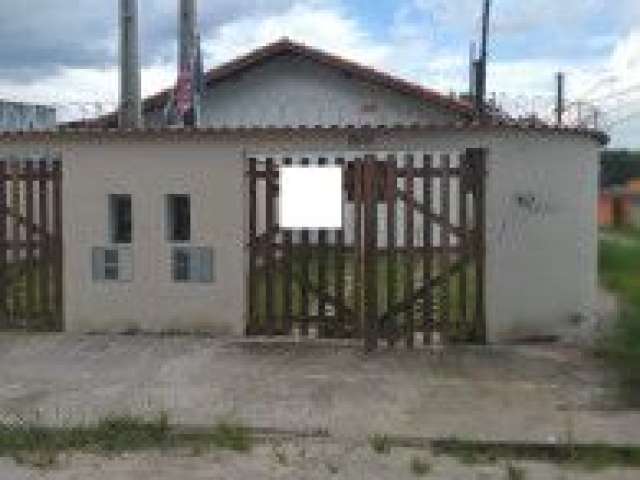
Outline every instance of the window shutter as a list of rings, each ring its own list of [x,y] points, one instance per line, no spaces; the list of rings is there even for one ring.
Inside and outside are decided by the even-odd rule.
[[[133,280],[133,253],[131,248],[115,247],[92,247],[92,276],[94,281],[114,281],[129,282]]]
[[[187,251],[189,258],[189,282],[198,282],[200,278],[200,259],[199,248],[189,248]]]
[[[92,250],[92,261],[93,281],[101,281],[105,279],[105,249],[100,247],[94,247]]]
[[[199,266],[200,274],[198,278],[200,282],[209,283],[214,281],[213,274],[213,252],[212,248],[208,247],[203,247],[196,249],[199,253],[199,257],[198,262]]]
[[[118,281],[132,281],[133,277],[133,267],[132,250],[129,248],[119,248],[118,267]]]

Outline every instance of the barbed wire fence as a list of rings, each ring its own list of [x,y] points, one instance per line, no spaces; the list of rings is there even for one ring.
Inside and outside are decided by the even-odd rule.
[[[624,96],[624,92],[617,92],[608,96],[601,96],[591,99],[574,100],[566,102],[562,118],[562,125],[570,127],[591,128],[607,131],[621,123],[640,116],[640,89],[636,90],[635,104]],[[488,94],[489,109],[495,116],[506,120],[531,121],[553,125],[557,124],[556,99],[551,95],[532,95],[495,92]],[[0,101],[14,102],[24,105],[40,105],[55,109],[55,116],[58,126],[70,122],[79,122],[93,120],[117,111],[118,102],[113,100],[98,99],[90,101],[20,101],[0,97]],[[464,95],[459,95],[452,92],[451,97],[461,99],[469,99]]]

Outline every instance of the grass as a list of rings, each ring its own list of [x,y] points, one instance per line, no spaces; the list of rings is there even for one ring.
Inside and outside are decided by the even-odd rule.
[[[601,235],[599,253],[599,266],[600,280],[603,286],[619,295],[624,303],[613,328],[606,336],[601,345],[601,352],[617,370],[620,374],[620,385],[624,400],[633,406],[640,406],[640,338],[640,233],[635,231],[608,233]]]
[[[241,425],[229,423],[220,423],[209,431],[195,434],[191,433],[176,433],[170,428],[166,414],[162,414],[152,421],[130,416],[109,416],[91,425],[54,428],[30,425],[24,423],[14,424],[0,424],[0,456],[11,457],[18,463],[27,463],[33,466],[43,468],[55,466],[60,453],[81,451],[107,455],[133,451],[187,447],[200,452],[214,448],[245,452],[249,451],[253,444],[253,438],[248,430]]]
[[[640,467],[640,446],[618,446],[603,444],[573,444],[569,443],[553,444],[499,443],[468,441],[457,439],[446,439],[434,442],[432,447],[435,455],[446,455],[456,458],[463,464],[486,463],[494,463],[501,459],[506,460],[507,478],[520,479],[524,478],[524,472],[519,472],[520,469],[513,464],[513,460],[527,460],[561,464],[586,470],[597,470],[615,466]]]
[[[8,319],[10,324],[16,321],[28,320],[27,325],[15,325],[10,328],[26,329],[35,331],[44,330],[50,330],[52,326],[52,312],[47,308],[43,309],[43,303],[51,304],[55,287],[52,277],[51,264],[39,262],[36,258],[30,265],[25,259],[7,265],[3,272],[0,272],[0,282],[4,282],[6,290],[4,309],[0,314]],[[45,293],[41,288],[43,278],[47,279],[48,289],[48,296],[47,301],[43,302]]]
[[[526,472],[525,469],[514,464],[510,461],[508,461],[505,466],[506,476],[507,480],[525,480],[526,476]]]
[[[374,452],[381,454],[389,454],[391,450],[391,444],[388,436],[380,434],[375,434],[370,437],[369,442]]]
[[[431,472],[432,468],[431,464],[421,458],[421,457],[415,455],[412,456],[410,465],[411,471],[414,475],[420,477],[428,475]]]

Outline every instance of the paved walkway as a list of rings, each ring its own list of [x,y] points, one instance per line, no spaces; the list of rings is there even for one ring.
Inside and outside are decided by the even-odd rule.
[[[259,344],[203,337],[0,335],[0,413],[9,418],[20,417],[50,423],[64,423],[90,420],[113,412],[152,415],[166,409],[172,422],[196,425],[213,424],[223,418],[235,418],[253,426],[286,429],[324,429],[337,438],[366,438],[373,433],[430,437],[451,436],[472,439],[534,441],[560,441],[570,436],[580,442],[640,443],[640,411],[607,410],[614,390],[602,367],[593,359],[572,348],[556,346],[453,348],[438,355],[425,351],[383,351],[366,357],[360,349],[308,345]]]

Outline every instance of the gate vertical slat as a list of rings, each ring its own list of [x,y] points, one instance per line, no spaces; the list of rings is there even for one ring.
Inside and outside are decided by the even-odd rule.
[[[35,221],[33,203],[33,186],[34,180],[33,176],[34,172],[33,165],[33,161],[29,160],[25,162],[25,171],[26,175],[25,186],[25,199],[26,233],[25,237],[26,243],[26,258],[25,281],[25,293],[26,305],[25,312],[28,319],[32,319],[35,312],[36,297],[35,284],[34,244],[34,225]]]
[[[12,165],[12,174],[10,199],[12,212],[13,216],[12,221],[12,263],[16,271],[12,272],[12,276],[15,280],[11,287],[12,313],[13,311],[12,327],[18,327],[16,320],[23,320],[19,318],[24,316],[23,303],[18,289],[16,288],[20,286],[20,273],[19,275],[21,251],[20,225],[18,218],[21,214],[20,196],[21,184],[19,177],[21,170],[21,164],[15,160]]]
[[[378,300],[377,287],[377,218],[378,180],[376,176],[376,158],[372,155],[366,155],[364,161],[364,216],[365,223],[364,228],[364,244],[365,302],[365,316],[364,320],[365,336],[365,350],[370,351],[377,347],[377,304]]]
[[[50,284],[51,280],[50,269],[51,264],[50,251],[50,232],[48,216],[48,210],[47,177],[49,173],[46,160],[40,160],[39,165],[39,209],[40,239],[39,250],[40,262],[39,282],[40,308],[41,314],[47,318],[48,327],[53,329],[56,326],[51,323],[53,319],[51,314],[50,301]]]
[[[326,299],[324,295],[328,295],[327,268],[328,255],[327,248],[327,229],[320,229],[318,232],[318,288],[323,295],[318,298],[318,316],[320,320],[319,333],[319,337],[326,337],[329,329],[325,322],[326,322]],[[318,160],[318,167],[324,167],[327,165],[327,158],[321,156]]]
[[[449,154],[442,154],[440,158],[440,164],[442,171],[440,191],[441,201],[441,215],[444,220],[440,230],[440,242],[441,252],[440,271],[445,272],[449,270],[450,266],[450,230],[448,226],[451,221],[450,196],[450,158]],[[451,333],[452,327],[450,323],[450,275],[445,275],[440,288],[440,305],[441,333],[447,335]]]
[[[301,293],[300,297],[301,307],[300,311],[303,318],[302,324],[300,327],[300,331],[303,336],[308,336],[309,313],[310,309],[309,303],[310,299],[307,283],[311,281],[310,274],[310,259],[309,230],[304,228],[301,232],[301,275],[304,280],[301,285]],[[305,167],[309,165],[309,158],[306,157],[301,159],[301,166]]]
[[[274,296],[274,233],[275,229],[274,220],[274,179],[275,175],[273,158],[270,157],[266,159],[266,184],[265,243],[265,282],[266,296],[265,300],[266,320],[266,333],[270,336],[274,335],[275,329]]]
[[[406,184],[405,188],[407,197],[405,204],[405,285],[404,293],[406,298],[413,290],[414,286],[414,266],[413,262],[414,234],[414,156],[410,154],[405,156],[405,180]],[[407,347],[412,348],[414,343],[414,310],[413,306],[409,306],[405,314],[405,334]]]
[[[460,174],[458,180],[459,227],[464,235],[458,237],[458,255],[463,255],[466,250],[468,238],[466,234],[468,225],[467,210],[467,168],[466,170],[467,160],[466,155],[463,154],[459,156]],[[458,335],[461,337],[464,331],[465,337],[468,332],[467,307],[467,297],[468,293],[467,286],[467,279],[468,271],[465,265],[459,273],[459,283],[458,287],[459,303],[459,324]]]
[[[257,333],[257,286],[256,271],[257,225],[257,206],[256,201],[257,179],[256,158],[249,158],[249,248],[250,252],[249,259],[249,297],[248,301],[249,307],[248,332],[252,333]]]
[[[283,333],[287,335],[291,334],[293,313],[293,297],[292,293],[293,285],[293,272],[292,268],[293,264],[292,257],[292,231],[287,229],[283,231],[284,255],[283,259],[284,263],[283,294],[283,310],[284,314],[283,323]],[[292,157],[287,157],[283,159],[283,164],[286,166],[292,166]],[[283,188],[281,184],[279,188]]]
[[[353,334],[358,337],[361,335],[362,315],[363,288],[362,279],[362,263],[363,259],[362,254],[362,182],[363,178],[362,171],[362,162],[361,158],[355,158],[354,163],[354,178],[353,182],[354,194],[354,242],[355,252],[354,275],[354,303]]]
[[[475,195],[474,201],[475,207],[475,213],[476,261],[475,286],[476,290],[475,337],[481,343],[486,343],[485,296],[484,288],[485,266],[485,256],[486,252],[485,241],[485,187],[486,151],[482,149],[474,149],[472,155],[472,160],[475,164],[473,169],[474,173]]]
[[[433,263],[433,240],[432,221],[428,214],[432,212],[433,193],[432,190],[432,175],[433,159],[431,155],[423,155],[423,203],[425,210],[423,217],[423,247],[422,251],[423,271],[423,281],[424,289],[422,315],[423,313],[423,325],[424,343],[429,342],[433,331],[433,289],[428,286],[432,277]]]
[[[387,160],[385,191],[385,195],[387,214],[387,295],[387,309],[391,309],[392,305],[396,302],[397,296],[396,286],[397,282],[397,262],[396,239],[396,194],[397,188],[396,165],[397,160],[395,155],[388,155]],[[395,337],[397,333],[397,324],[395,315],[387,320],[388,325],[381,326],[390,345],[394,345]]]
[[[7,303],[7,282],[6,278],[7,270],[7,216],[5,213],[7,206],[7,191],[6,187],[7,183],[7,164],[4,160],[0,160],[0,328],[6,328],[7,317],[6,313]]]
[[[63,271],[62,267],[63,263],[62,234],[62,191],[61,187],[62,181],[62,166],[60,160],[53,160],[53,218],[55,246],[54,267],[54,280],[53,284],[55,289],[55,304],[56,330],[62,330],[63,312]]]
[[[335,231],[335,248],[334,252],[335,258],[335,281],[335,297],[339,305],[346,305],[345,290],[344,286],[345,278],[345,255],[344,232],[345,227],[344,220],[345,215],[343,210],[343,217],[342,228]],[[344,336],[344,326],[347,321],[345,312],[336,307],[336,322],[334,334],[339,337]],[[347,173],[344,169],[345,162],[344,158],[336,158],[335,162],[336,166],[343,168],[343,205],[344,203],[344,192],[349,182],[346,177]]]

